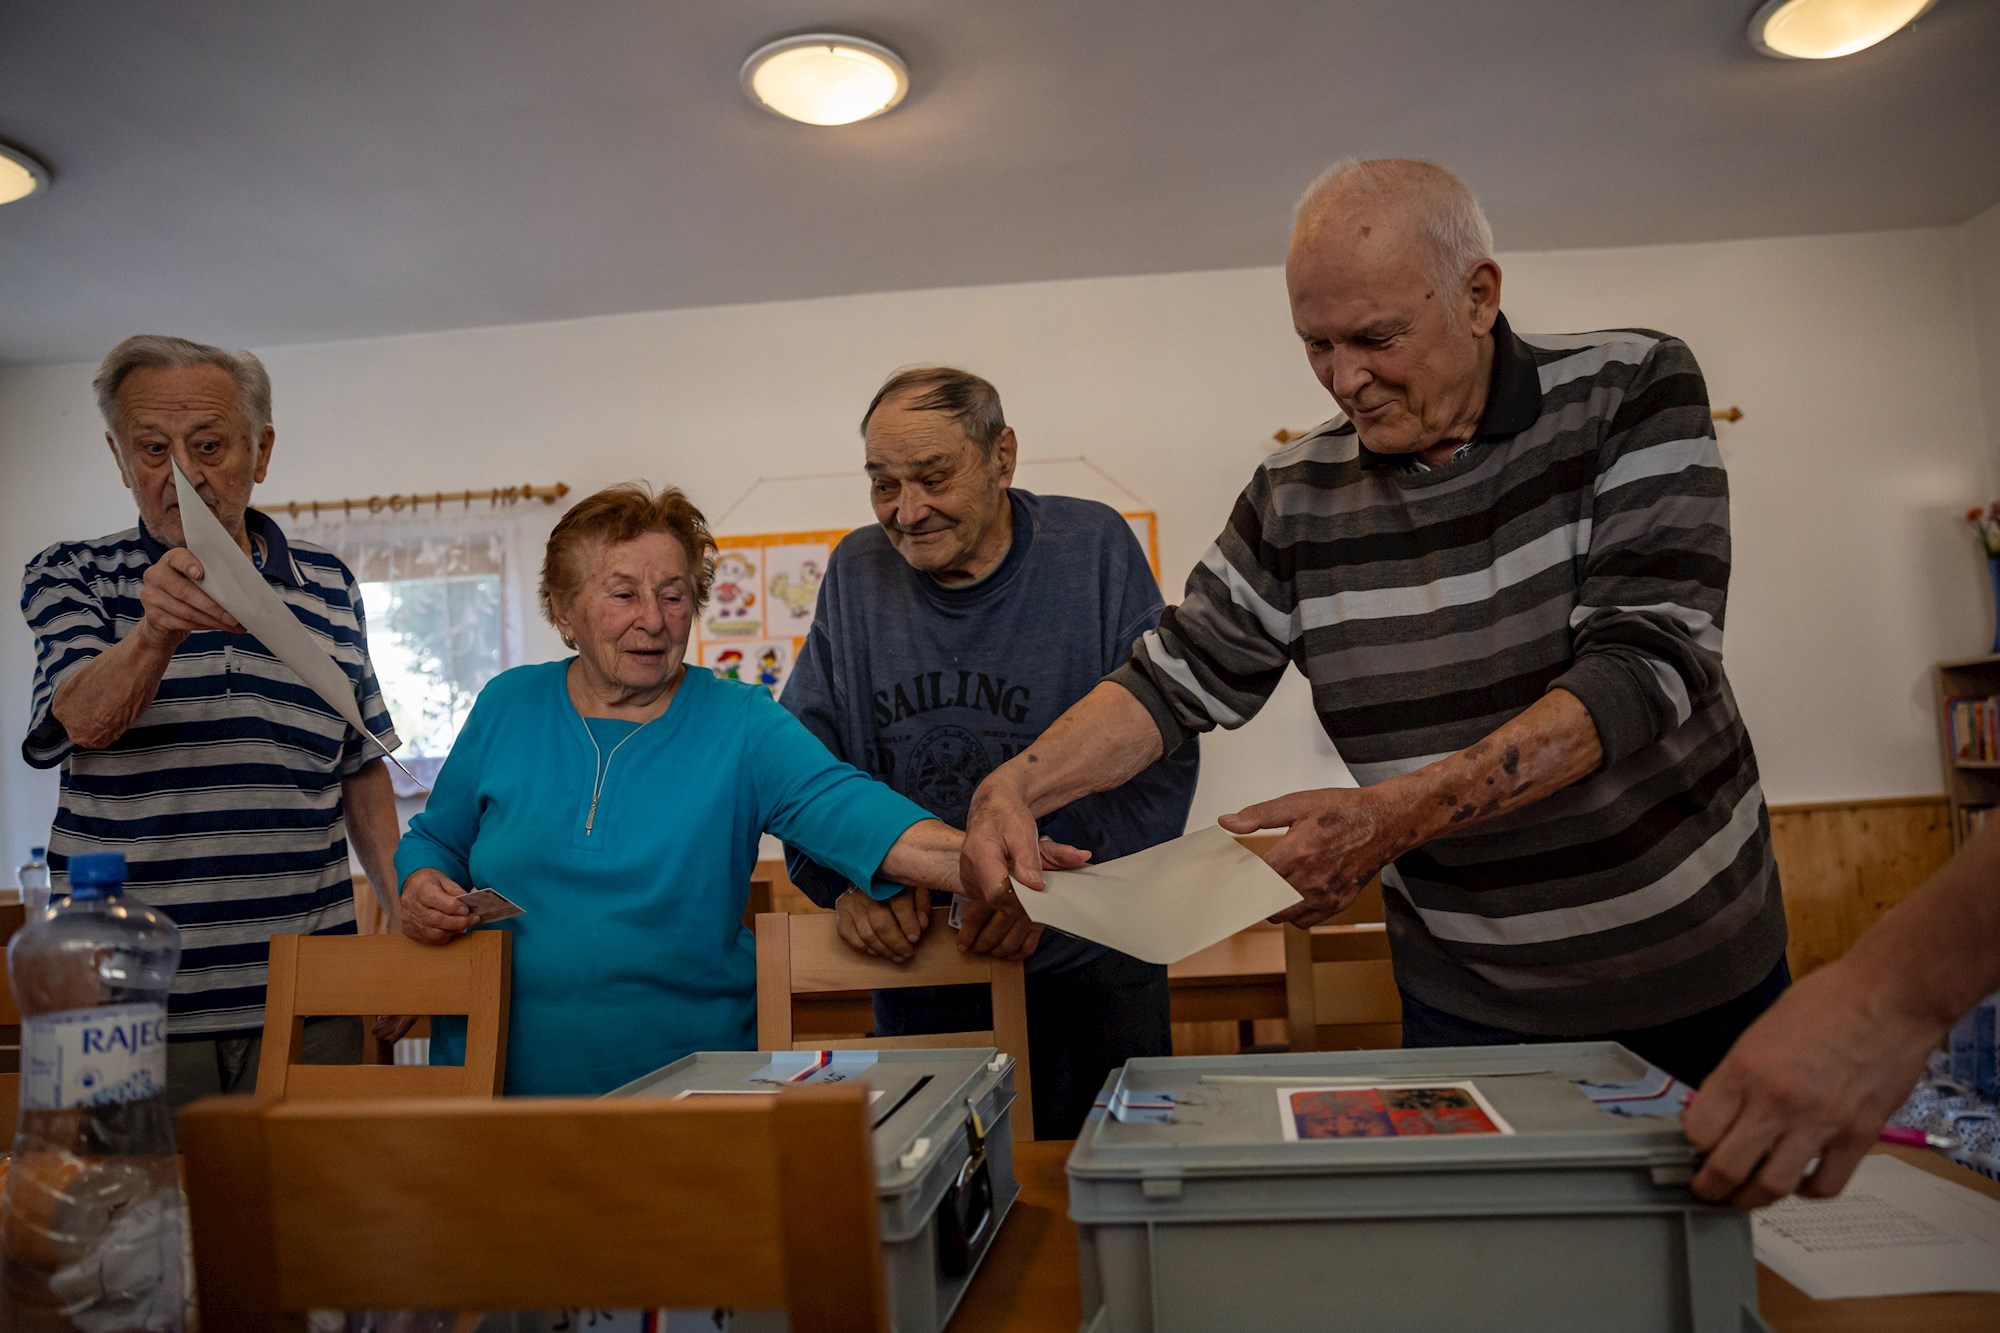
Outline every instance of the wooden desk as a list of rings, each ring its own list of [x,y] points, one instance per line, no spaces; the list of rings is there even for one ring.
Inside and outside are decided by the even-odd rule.
[[[1075,1226],[1068,1218],[1064,1164],[1073,1145],[1066,1141],[1014,1144],[1014,1162],[1022,1192],[950,1326],[951,1333],[1055,1331],[1074,1333],[1081,1319]],[[1867,1333],[1919,1329],[1927,1333],[1989,1333],[2000,1326],[2000,1294],[1957,1294],[1817,1302],[1761,1266],[1757,1273],[1763,1317],[1780,1333]],[[1923,1149],[1886,1147],[1877,1149],[1999,1199],[2000,1185],[1949,1164]]]
[[[1285,971],[1283,928],[1264,926],[1246,929],[1169,967],[1172,1022],[1245,1022],[1260,1019],[1286,1018]]]

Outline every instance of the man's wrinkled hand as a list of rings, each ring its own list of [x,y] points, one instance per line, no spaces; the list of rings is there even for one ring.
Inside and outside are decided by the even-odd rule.
[[[1901,1015],[1879,999],[1880,988],[1846,975],[1837,961],[1792,986],[1742,1034],[1681,1116],[1687,1138],[1706,1158],[1691,1187],[1699,1197],[1747,1208],[1761,1207],[1794,1192],[1822,1199],[1839,1193],[1875,1142],[1884,1122],[1916,1086],[1939,1033],[1935,1026]]]
[[[1043,856],[1034,817],[1026,803],[998,770],[976,789],[968,813],[966,834],[961,848],[959,874],[962,898],[1018,918],[1020,910],[1011,886],[1014,879],[1036,890],[1044,887],[1041,871]]]
[[[1307,927],[1325,921],[1347,908],[1382,867],[1410,848],[1399,843],[1383,799],[1366,789],[1330,788],[1288,794],[1220,818],[1220,825],[1237,836],[1280,827],[1287,830],[1265,854],[1265,861],[1301,894],[1304,901],[1270,918],[1273,922]]]
[[[906,889],[887,900],[876,900],[862,890],[850,888],[836,900],[837,934],[851,949],[896,963],[907,962],[915,953],[930,920],[929,891]]]
[[[397,1016],[379,1016],[374,1018],[371,1024],[371,1032],[377,1040],[392,1046],[403,1038],[417,1022],[417,1015],[399,1015]]]
[[[465,890],[436,869],[427,867],[413,872],[402,886],[400,903],[403,934],[425,944],[443,945],[462,935],[476,923],[472,910],[463,901]]]
[[[961,952],[991,957],[1003,961],[1023,960],[1033,954],[1042,937],[1043,927],[1021,914],[1017,904],[1013,912],[1002,912],[984,903],[965,897],[960,903],[958,937],[958,946]]]
[[[141,632],[166,648],[175,648],[193,632],[211,630],[242,634],[244,627],[202,589],[203,568],[192,552],[176,546],[148,567],[141,581]]]

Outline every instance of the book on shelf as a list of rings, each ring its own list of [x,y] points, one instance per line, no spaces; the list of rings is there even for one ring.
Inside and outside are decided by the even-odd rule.
[[[2000,763],[2000,696],[1983,697],[1955,697],[1946,700],[1947,727],[1951,742],[1953,761],[1960,763]]]

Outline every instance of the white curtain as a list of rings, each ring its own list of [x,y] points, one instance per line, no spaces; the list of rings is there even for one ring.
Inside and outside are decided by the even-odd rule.
[[[522,610],[520,514],[513,508],[491,509],[479,505],[460,513],[447,506],[440,510],[327,513],[282,520],[290,536],[325,547],[341,558],[360,584],[497,576],[500,582],[499,669],[522,663]],[[392,768],[392,777],[405,818],[421,806],[422,789]],[[398,756],[427,785],[434,777],[442,756],[419,757],[406,751]],[[373,623],[382,608],[364,606]]]

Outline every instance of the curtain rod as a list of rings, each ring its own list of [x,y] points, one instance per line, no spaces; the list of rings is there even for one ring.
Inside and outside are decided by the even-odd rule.
[[[266,512],[283,512],[292,518],[336,511],[349,515],[358,509],[366,513],[399,512],[429,505],[440,511],[445,503],[459,503],[467,509],[474,501],[485,501],[490,506],[514,505],[522,501],[537,499],[552,505],[571,491],[564,482],[547,486],[528,486],[363,497],[318,501],[298,501],[256,506]]]

